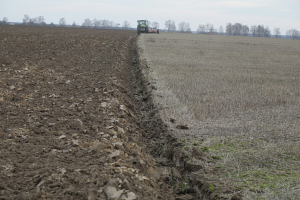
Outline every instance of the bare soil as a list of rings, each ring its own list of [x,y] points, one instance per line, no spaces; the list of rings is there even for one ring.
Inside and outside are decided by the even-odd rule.
[[[159,167],[156,160],[150,154],[159,143],[160,137],[167,138],[164,124],[151,111],[151,100],[143,90],[143,82],[139,76],[138,62],[135,51],[136,32],[132,31],[29,27],[15,26],[0,26],[0,33],[0,199],[108,199],[111,194],[111,199],[175,199],[172,186],[165,183],[168,173],[163,171],[164,167]]]

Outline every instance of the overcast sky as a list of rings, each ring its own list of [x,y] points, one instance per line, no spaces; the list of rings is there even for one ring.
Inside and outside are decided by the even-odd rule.
[[[72,24],[75,20],[77,24],[81,25],[86,18],[95,19],[107,19],[122,24],[124,20],[129,20],[131,27],[135,27],[138,19],[147,19],[152,22],[155,21],[160,24],[160,28],[165,28],[164,24],[166,20],[170,19],[175,21],[178,28],[178,23],[182,21],[190,23],[191,29],[195,31],[199,24],[211,23],[218,29],[222,24],[225,27],[227,23],[234,23],[238,22],[249,26],[253,25],[262,24],[270,27],[271,31],[275,27],[280,27],[283,35],[287,30],[293,28],[300,30],[300,0],[184,0],[95,0],[0,0],[0,18],[6,17],[12,22],[21,22],[25,13],[31,17],[44,16],[46,23],[53,23],[58,24],[60,18],[65,18],[68,24]]]

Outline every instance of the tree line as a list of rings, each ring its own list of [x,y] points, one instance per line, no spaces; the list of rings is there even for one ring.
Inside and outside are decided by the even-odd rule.
[[[58,22],[58,23],[56,26],[52,21],[50,24],[46,24],[45,21],[44,17],[42,16],[32,18],[31,19],[29,15],[25,14],[23,20],[22,18],[22,23],[23,25],[40,26],[54,26],[65,27],[69,26],[73,27],[92,28],[117,28],[121,27],[119,23],[116,23],[112,21],[104,19],[102,20],[98,20],[95,18],[92,20],[87,18],[84,21],[81,25],[77,24],[76,24],[75,20],[71,25],[68,25],[66,20],[65,18],[61,18]],[[130,23],[126,20],[125,20],[122,25],[123,28],[126,29],[130,29]]]
[[[207,23],[208,24],[199,24],[199,25],[197,29],[197,34],[213,34],[227,35],[234,36],[242,36],[265,37],[271,37],[272,34],[270,29],[268,26],[260,25],[253,25],[249,27],[248,25],[244,25],[241,23],[237,23],[233,24],[228,22],[224,30],[223,26],[221,26],[218,29],[213,26],[215,25],[211,24]],[[176,27],[175,21],[171,20],[167,20],[166,22],[165,20],[165,29],[168,33],[169,32],[192,33],[191,30],[189,23],[184,22],[180,22],[178,25],[178,30]],[[286,35],[293,39],[300,39],[300,31],[299,31],[295,29],[291,29],[286,32]],[[276,27],[275,27],[273,31],[273,34],[275,38],[279,38],[281,37],[281,33],[280,28]]]
[[[41,16],[33,18],[30,18],[29,15],[24,15],[22,22],[23,25],[41,26],[57,26],[64,27],[69,26],[73,27],[92,28],[112,28],[116,29],[119,28],[128,29],[126,30],[131,29],[131,27],[130,23],[126,20],[121,24],[120,23],[116,23],[112,21],[104,19],[103,20],[99,20],[95,18],[91,20],[92,19],[86,18],[84,21],[81,25],[77,24],[76,24],[75,20],[71,25],[67,25],[66,19],[65,18],[61,18],[58,23],[58,25],[55,25],[53,22],[49,24],[46,24],[45,21],[44,17]],[[148,25],[155,28],[159,28],[159,23],[157,22],[153,22],[147,21]]]
[[[245,36],[249,36],[247,35],[252,34],[253,37],[271,37],[271,31],[268,26],[264,27],[264,25],[254,25],[249,28],[247,25],[244,25],[240,23],[236,23],[234,24],[228,23],[226,26],[226,35]],[[280,28],[278,34],[279,35],[280,33]]]
[[[208,24],[199,24],[197,30],[197,34],[216,34],[234,36],[242,36],[265,37],[271,37],[271,31],[268,26],[260,25],[253,25],[249,27],[248,25],[244,25],[241,23],[227,23],[224,29],[222,25],[218,29],[212,24],[206,23]],[[32,18],[31,19],[29,15],[25,14],[22,20],[22,25],[41,26],[56,26],[67,27],[65,26],[88,28],[108,28],[115,29],[119,28],[128,29],[132,29],[130,24],[126,19],[122,24],[111,21],[106,19],[100,20],[95,18],[91,20],[90,18],[85,19],[83,23],[79,25],[74,22],[68,26],[65,18],[61,18],[58,23],[58,25],[53,24],[55,23],[46,24],[44,16],[40,16]],[[183,21],[178,24],[178,30],[174,20],[166,20],[165,23],[165,31],[169,32],[192,33],[189,23]],[[296,29],[291,29],[286,32],[286,36],[292,39],[300,39],[300,32]],[[281,31],[279,27],[275,27],[273,31],[274,38],[281,38]],[[153,22],[147,21],[148,25],[155,28],[159,28],[159,22]],[[0,19],[0,25],[8,24],[8,18],[4,17],[2,21]]]

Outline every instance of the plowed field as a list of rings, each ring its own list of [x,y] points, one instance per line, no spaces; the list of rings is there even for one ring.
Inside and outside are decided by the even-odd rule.
[[[164,183],[164,174],[156,165],[154,160],[146,151],[151,150],[151,146],[158,138],[152,138],[153,134],[161,134],[164,128],[158,119],[153,121],[155,116],[150,113],[150,119],[145,113],[148,104],[136,103],[140,100],[146,103],[149,99],[140,87],[133,87],[134,77],[131,67],[136,64],[133,54],[132,46],[136,39],[136,32],[129,31],[59,28],[51,28],[12,26],[0,26],[0,199],[136,199],[172,199],[170,186]]]

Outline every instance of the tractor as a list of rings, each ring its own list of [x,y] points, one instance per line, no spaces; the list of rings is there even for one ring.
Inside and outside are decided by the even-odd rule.
[[[155,33],[159,34],[159,30],[155,28],[152,28],[148,26],[148,20],[137,20],[138,23],[137,28],[137,32],[138,34],[143,33]]]
[[[147,23],[149,22],[146,20],[137,20],[138,23],[137,28],[137,32],[138,34],[143,33],[149,33],[149,28]]]

